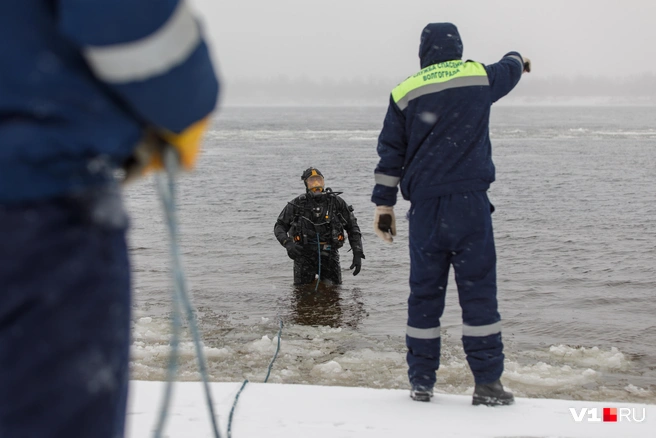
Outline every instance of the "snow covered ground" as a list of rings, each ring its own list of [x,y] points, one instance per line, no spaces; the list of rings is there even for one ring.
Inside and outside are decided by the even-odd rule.
[[[638,437],[653,438],[656,434],[656,405],[520,398],[511,407],[497,407],[471,406],[471,396],[437,394],[429,404],[411,401],[408,391],[349,387],[299,385],[249,382],[239,397],[232,421],[231,435],[236,438],[269,438],[280,437],[335,438],[462,437],[508,438],[567,437]],[[173,438],[205,438],[213,435],[201,383],[195,382],[180,382],[175,384],[173,404],[167,422],[164,435]],[[132,381],[128,414],[127,437],[142,438],[152,435],[160,405],[164,383],[150,381]],[[211,387],[221,434],[225,438],[230,410],[242,383],[212,382]],[[607,415],[617,413],[616,421],[603,421],[614,419]],[[604,408],[617,409],[604,412]]]

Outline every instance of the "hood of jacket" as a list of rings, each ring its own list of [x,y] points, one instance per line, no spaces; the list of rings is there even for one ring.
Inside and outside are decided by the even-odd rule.
[[[422,30],[419,52],[420,63],[422,69],[434,64],[452,60],[458,60],[462,58],[463,46],[457,27],[451,23],[430,23]]]

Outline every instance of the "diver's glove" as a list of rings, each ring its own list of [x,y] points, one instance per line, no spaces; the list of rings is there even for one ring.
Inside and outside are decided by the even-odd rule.
[[[349,269],[355,269],[353,273],[353,276],[357,276],[360,271],[362,266],[362,261],[365,257],[363,253],[358,252],[354,252],[353,255],[353,260],[352,264]]]
[[[531,71],[531,62],[529,58],[523,57],[523,72],[521,73],[527,72],[525,73],[530,73]]]
[[[152,128],[147,128],[132,154],[124,164],[125,175],[124,182],[129,182],[150,172],[164,168],[162,154],[165,148],[169,146],[173,148],[176,153],[180,167],[184,170],[192,170],[197,159],[202,139],[209,123],[209,116],[190,126],[178,134],[169,131]]]
[[[302,246],[295,243],[291,240],[289,240],[284,243],[284,245],[287,251],[287,253],[290,259],[295,260],[303,254],[302,247]]]
[[[396,235],[396,228],[394,210],[392,206],[377,206],[375,210],[374,223],[374,231],[380,238],[387,242],[391,243]]]

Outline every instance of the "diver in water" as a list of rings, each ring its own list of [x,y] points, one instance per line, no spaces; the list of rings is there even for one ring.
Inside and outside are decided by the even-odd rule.
[[[354,269],[353,276],[360,272],[364,256],[360,229],[352,208],[338,195],[342,192],[334,192],[325,186],[323,175],[317,168],[309,167],[301,176],[306,188],[306,193],[297,197],[287,204],[280,214],[274,227],[274,234],[282,246],[286,248],[289,257],[294,260],[294,284],[311,284],[317,274],[320,281],[325,280],[337,285],[342,282],[338,250],[343,246],[346,232],[353,255],[353,260],[349,269]]]

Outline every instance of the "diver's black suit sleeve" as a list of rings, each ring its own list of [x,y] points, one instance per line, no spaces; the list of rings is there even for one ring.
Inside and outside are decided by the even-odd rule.
[[[285,207],[281,212],[275,224],[274,229],[274,235],[283,247],[289,242],[293,240],[289,237],[288,232],[291,227],[291,224],[295,216],[295,208],[292,203],[288,203]]]
[[[362,241],[361,231],[357,223],[357,220],[353,212],[353,208],[346,203],[342,198],[338,197],[337,196],[339,213],[344,222],[344,228],[348,235],[349,243],[353,252],[364,256]]]

